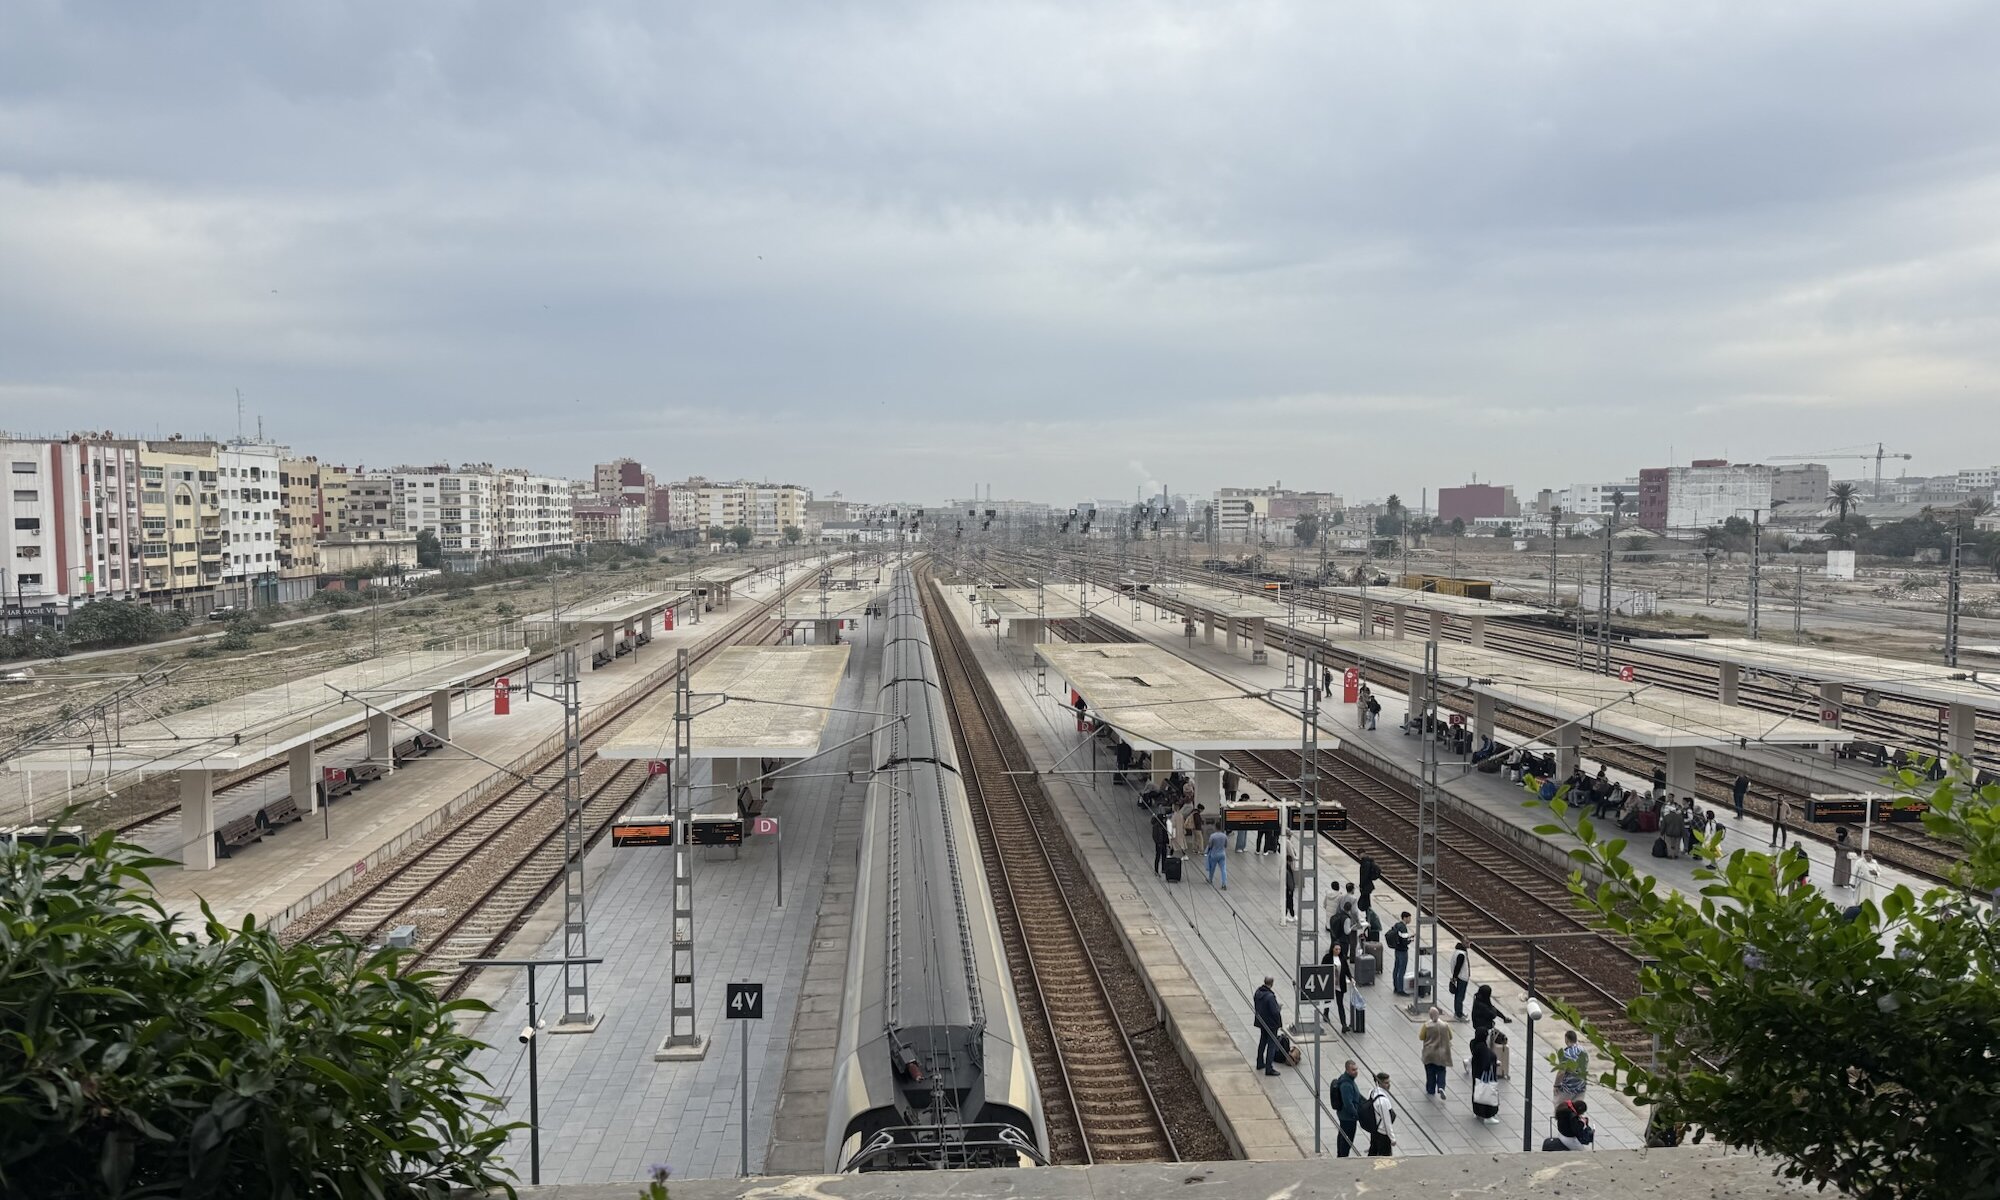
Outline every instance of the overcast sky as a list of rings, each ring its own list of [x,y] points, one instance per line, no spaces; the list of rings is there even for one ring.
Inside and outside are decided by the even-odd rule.
[[[11,0],[0,6],[0,428],[233,434],[237,387],[270,436],[337,462],[486,460],[579,476],[596,460],[631,454],[660,475],[769,476],[868,498],[942,499],[989,481],[997,497],[1120,497],[1153,480],[1182,492],[1277,480],[1366,498],[1482,478],[1533,489],[1705,456],[1758,457],[1887,443],[1915,474],[2000,462],[2000,6],[1976,2],[1184,4],[72,4]]]

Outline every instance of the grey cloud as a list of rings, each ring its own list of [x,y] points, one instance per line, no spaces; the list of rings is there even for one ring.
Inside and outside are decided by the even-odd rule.
[[[1536,483],[1653,464],[1668,444],[1770,454],[1894,435],[1929,469],[1994,458],[1996,90],[2000,11],[1978,4],[1675,4],[1076,6],[497,4],[76,7],[49,2],[0,9],[0,425],[45,423],[49,395],[80,425],[227,431],[240,385],[275,433],[339,459],[397,456],[489,458],[578,473],[615,449],[662,471],[763,472],[851,492],[948,493],[976,474],[1003,490],[1059,498],[1129,489],[1134,461],[1175,488],[1281,476],[1369,496],[1482,476]]]

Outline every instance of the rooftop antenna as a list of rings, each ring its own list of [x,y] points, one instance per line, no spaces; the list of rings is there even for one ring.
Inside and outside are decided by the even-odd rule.
[[[238,442],[242,440],[243,424],[243,401],[239,387],[235,389],[237,413],[236,430]]]

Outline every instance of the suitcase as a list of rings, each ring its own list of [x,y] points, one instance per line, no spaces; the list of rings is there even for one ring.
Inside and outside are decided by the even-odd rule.
[[[1659,813],[1657,809],[1649,809],[1638,814],[1639,832],[1657,832],[1659,828]]]
[[[1355,983],[1360,986],[1372,986],[1375,982],[1378,969],[1378,960],[1365,953],[1356,957],[1353,966]]]
[[[1173,883],[1180,882],[1182,877],[1182,866],[1183,860],[1177,855],[1169,855],[1164,864],[1164,875],[1166,882]]]
[[[1366,1022],[1367,1010],[1363,1008],[1350,1009],[1350,1032],[1357,1034],[1362,1034],[1366,1032]]]

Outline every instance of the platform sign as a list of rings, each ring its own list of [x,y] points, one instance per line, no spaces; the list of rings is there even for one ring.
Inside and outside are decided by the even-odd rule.
[[[653,759],[648,761],[647,772],[648,776],[662,776],[670,773],[670,764],[664,760]]]
[[[614,846],[668,846],[673,844],[673,823],[670,815],[659,815],[630,817],[614,822],[612,832]]]
[[[1358,667],[1350,666],[1343,672],[1343,687],[1342,698],[1344,703],[1357,703],[1359,699],[1359,690],[1361,679],[1361,674]]]
[[[1838,708],[1824,705],[1820,711],[1820,718],[1823,724],[1838,725],[1840,712]]]
[[[753,819],[752,830],[754,836],[768,836],[777,834],[779,830],[778,818],[766,816],[758,816]]]
[[[1621,681],[1629,683],[1634,681],[1635,677],[1635,671],[1633,666],[1629,665],[1622,665],[1619,671],[1619,677]]]
[[[1298,985],[1300,1002],[1315,1005],[1331,1002],[1335,999],[1338,964],[1306,965],[1300,967]]]
[[[494,682],[493,705],[494,715],[499,716],[509,715],[511,695],[510,681],[508,677],[497,677]]]
[[[329,787],[344,783],[346,779],[346,769],[341,767],[323,766],[321,769],[322,783]]]
[[[670,632],[674,630],[675,626],[675,608],[669,607],[663,611],[663,632]]]
[[[726,988],[725,1015],[728,1020],[759,1020],[763,1019],[764,987],[763,983],[727,983]]]

